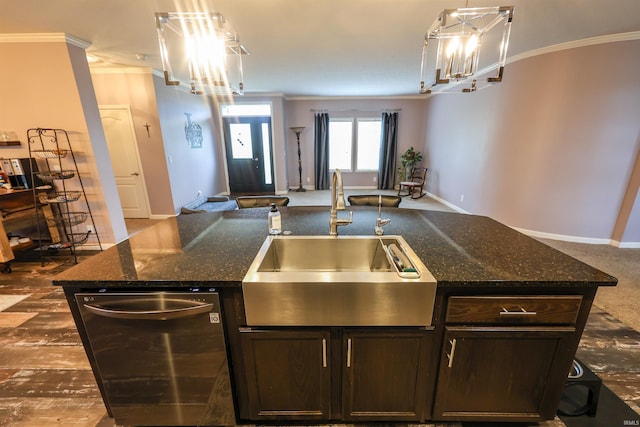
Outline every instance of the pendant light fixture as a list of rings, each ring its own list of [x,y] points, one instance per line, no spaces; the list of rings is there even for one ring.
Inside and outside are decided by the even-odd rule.
[[[193,94],[212,94],[221,95],[244,94],[243,81],[242,56],[249,53],[240,43],[239,37],[221,13],[197,12],[162,12],[155,14],[156,24],[165,81],[167,85],[187,84]]]
[[[456,90],[462,86],[462,92],[472,92],[488,84],[497,83],[502,80],[514,10],[513,6],[447,9],[442,12],[426,33],[423,45],[421,71],[420,93],[427,93]],[[495,71],[495,75],[487,77],[482,76]]]

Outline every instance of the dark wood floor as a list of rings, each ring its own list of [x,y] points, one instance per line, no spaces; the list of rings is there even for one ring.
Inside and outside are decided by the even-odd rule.
[[[35,261],[11,263],[12,273],[0,275],[0,426],[58,426],[103,427],[115,424],[108,418],[62,291],[51,285],[50,278],[70,266],[70,259],[58,258],[44,266]],[[577,356],[602,378],[605,384],[637,412],[640,404],[640,333],[629,328],[606,313],[594,308],[588,322]],[[557,418],[540,426],[564,426]],[[437,426],[455,426],[460,424],[452,423]]]

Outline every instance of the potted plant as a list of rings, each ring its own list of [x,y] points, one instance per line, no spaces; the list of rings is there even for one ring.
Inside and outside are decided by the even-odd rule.
[[[400,166],[398,169],[399,181],[403,181],[410,178],[411,170],[416,164],[422,160],[422,155],[420,151],[415,151],[414,147],[409,147],[401,156]]]

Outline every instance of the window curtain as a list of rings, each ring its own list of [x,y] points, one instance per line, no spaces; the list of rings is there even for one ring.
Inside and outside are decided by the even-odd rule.
[[[314,131],[314,143],[315,165],[315,190],[326,190],[330,188],[329,177],[329,114],[325,112],[315,114]]]
[[[382,117],[381,137],[379,162],[378,183],[378,189],[393,189],[395,184],[396,161],[397,141],[397,128],[398,112],[391,113],[383,112]]]

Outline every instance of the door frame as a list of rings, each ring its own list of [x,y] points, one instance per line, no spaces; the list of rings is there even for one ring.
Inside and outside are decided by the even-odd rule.
[[[278,169],[282,160],[286,166],[286,143],[281,147],[283,151],[283,158],[276,158],[276,144],[278,144],[275,137],[277,132],[279,138],[284,138],[285,135],[276,130],[276,126],[282,126],[282,122],[281,113],[274,111],[274,105],[272,101],[236,102],[231,101],[222,103],[217,107],[218,121],[218,133],[221,142],[220,146],[222,155],[224,160],[223,164],[225,173],[227,195],[231,195],[231,188],[229,176],[229,167],[227,159],[227,151],[225,137],[225,125],[224,121],[225,117],[242,117],[244,116],[225,116],[222,110],[223,106],[231,104],[240,105],[269,105],[270,129],[270,143],[272,170],[274,187],[274,194],[286,194],[288,191],[278,191]],[[255,115],[246,115],[245,117],[267,117],[263,114],[257,114]],[[286,138],[282,140],[286,141]]]
[[[151,218],[152,216],[144,171],[142,166],[138,140],[135,130],[130,104],[105,104],[103,105],[98,105],[99,113],[100,113],[104,110],[126,110],[128,114],[130,130],[134,140],[134,147],[133,147],[136,158],[136,163],[139,170],[143,202],[145,206],[147,216],[145,218]],[[111,157],[111,153],[109,153],[111,165],[113,166],[114,159]],[[105,143],[108,150],[108,143],[105,136]],[[102,116],[99,114],[101,118],[101,126],[102,124]],[[104,127],[103,129],[103,135],[104,133]],[[123,217],[125,218],[123,211]],[[122,211],[122,204],[121,209]]]
[[[252,159],[238,159],[238,161],[248,160],[253,161],[259,160],[259,170],[257,175],[253,175],[253,180],[252,184],[256,187],[261,187],[254,190],[244,191],[238,191],[238,187],[234,193],[241,194],[275,194],[276,185],[275,180],[274,162],[273,153],[273,117],[264,115],[256,116],[226,116],[222,118],[224,143],[226,149],[225,156],[230,188],[231,168],[230,161],[235,161],[229,157],[234,155],[228,149],[234,143],[226,138],[231,136],[231,129],[234,124],[244,124],[249,126],[252,142]],[[268,144],[269,154],[268,159],[265,154],[264,133],[263,131],[265,123],[268,127]],[[271,184],[266,184],[265,174],[267,170],[267,164],[271,177]],[[234,169],[234,177],[238,177],[238,172],[247,170],[243,167]],[[236,187],[240,186],[240,182],[236,182]]]

